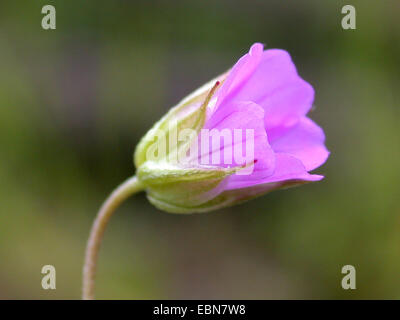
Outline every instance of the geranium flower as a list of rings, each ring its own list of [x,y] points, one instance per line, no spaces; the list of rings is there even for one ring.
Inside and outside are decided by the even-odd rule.
[[[308,173],[324,163],[329,154],[324,144],[324,132],[307,115],[313,105],[314,89],[299,76],[287,51],[275,49],[264,51],[262,44],[256,43],[228,72],[211,81],[183,100],[173,108],[145,135],[136,148],[134,159],[137,174],[118,187],[103,204],[94,223],[87,246],[84,271],[83,299],[94,299],[94,282],[97,256],[102,236],[109,219],[119,204],[134,193],[145,190],[150,201],[161,210],[176,213],[206,212],[247,200],[277,189],[320,180],[324,176]],[[212,132],[218,132],[216,145]]]
[[[168,113],[143,139],[136,149],[135,161],[138,171],[138,177],[144,184],[150,201],[159,208],[171,212],[184,213],[208,211],[241,202],[279,188],[320,180],[323,176],[308,173],[325,162],[329,154],[324,144],[325,137],[322,129],[306,116],[313,104],[314,94],[313,88],[297,74],[296,68],[287,52],[283,50],[274,49],[263,51],[263,44],[256,43],[251,47],[249,52],[238,61],[230,71],[210,82],[185,99]],[[216,129],[220,132],[224,130],[251,129],[254,133],[252,144],[254,148],[254,156],[251,174],[240,174],[241,170],[233,170],[249,163],[224,162],[223,155],[226,149],[233,149],[235,141],[224,138],[221,147],[214,150],[209,142],[208,149],[199,151],[197,156],[188,158],[184,165],[177,163],[171,164],[171,151],[179,152],[179,146],[174,147],[168,146],[165,154],[154,161],[149,160],[148,150],[162,139],[169,139],[174,128],[178,132],[188,128],[198,133],[205,129],[211,130]],[[216,164],[204,166],[198,160],[205,157],[212,159],[217,151],[220,161]],[[247,138],[243,137],[241,150],[246,149]],[[202,145],[201,135],[197,134],[198,145]],[[187,149],[188,143],[180,147]]]

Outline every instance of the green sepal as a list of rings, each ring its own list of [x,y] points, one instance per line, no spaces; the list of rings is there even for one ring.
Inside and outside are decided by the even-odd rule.
[[[138,178],[145,187],[149,197],[155,200],[153,202],[168,203],[172,206],[181,207],[191,207],[200,205],[217,196],[222,190],[222,184],[225,179],[243,167],[224,168],[220,167],[198,166],[185,167],[171,164],[167,162],[151,162],[147,161],[138,170]]]
[[[154,125],[140,141],[135,150],[134,157],[134,161],[136,168],[139,168],[142,164],[148,160],[146,156],[148,150],[153,144],[157,144],[158,138],[156,134],[158,132],[164,132],[165,138],[167,154],[165,156],[172,152],[180,152],[176,150],[191,143],[191,141],[186,141],[178,142],[178,145],[174,145],[170,146],[169,136],[172,130],[176,130],[177,136],[183,129],[190,129],[197,133],[203,128],[206,117],[207,106],[212,96],[220,82],[213,80],[208,83],[183,100],[176,106],[171,109],[167,114]],[[214,83],[213,88],[211,85]]]
[[[237,189],[224,191],[209,200],[198,205],[193,205],[193,204],[184,206],[175,204],[152,196],[152,194],[147,195],[149,201],[156,207],[161,210],[171,213],[182,214],[201,213],[208,212],[223,208],[228,207],[246,202],[250,200],[266,194],[275,190],[289,188],[308,183],[308,182],[301,180],[290,180],[290,181],[262,184],[242,189]]]

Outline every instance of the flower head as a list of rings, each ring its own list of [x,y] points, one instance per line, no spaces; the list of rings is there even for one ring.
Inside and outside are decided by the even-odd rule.
[[[329,154],[324,145],[324,133],[307,115],[312,106],[314,95],[313,87],[299,77],[288,53],[282,50],[264,50],[261,44],[256,43],[228,72],[218,77],[194,92],[169,111],[142,139],[136,148],[134,158],[137,174],[127,180],[111,193],[100,209],[93,225],[87,245],[83,276],[83,299],[94,299],[94,282],[98,252],[105,227],[114,210],[129,196],[145,189],[149,200],[157,207],[166,211],[176,213],[204,212],[235,204],[280,188],[321,180],[323,176],[308,173],[324,163]]]
[[[135,162],[138,179],[145,186],[150,202],[167,212],[186,213],[208,211],[241,202],[280,188],[321,180],[323,176],[308,173],[324,163],[329,154],[324,145],[325,138],[322,129],[306,116],[311,109],[314,97],[314,89],[299,76],[289,54],[285,51],[276,49],[264,50],[262,44],[256,43],[250,49],[228,72],[211,81],[180,102],[177,106],[171,109],[142,139],[135,152]]]

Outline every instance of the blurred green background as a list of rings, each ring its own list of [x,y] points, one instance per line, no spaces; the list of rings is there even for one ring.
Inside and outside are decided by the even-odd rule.
[[[257,41],[265,43],[268,48],[283,48],[290,52],[299,72],[316,90],[315,110],[309,115],[324,128],[331,155],[327,163],[314,172],[326,175],[326,180],[298,188],[275,192],[243,205],[202,215],[174,215],[163,213],[150,205],[143,194],[133,197],[118,210],[107,229],[99,262],[97,297],[105,299],[226,298],[248,299],[311,298],[400,298],[400,125],[400,0],[328,1],[121,1],[76,0],[64,1],[8,1],[0,3],[0,299],[80,299],[81,273],[84,250],[92,220],[102,201],[115,186],[134,173],[132,153],[141,136],[174,104],[197,87],[227,69]],[[57,11],[57,29],[46,31],[41,28],[41,7],[46,4],[53,4]],[[348,264],[355,265],[357,272],[357,290],[341,289],[341,267]],[[41,267],[47,264],[55,265],[57,274],[57,290],[41,289]],[[343,30],[341,9],[344,4],[353,4],[357,11],[357,30]]]

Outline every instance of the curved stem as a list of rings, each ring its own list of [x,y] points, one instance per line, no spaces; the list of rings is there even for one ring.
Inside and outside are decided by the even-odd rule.
[[[143,188],[135,176],[128,179],[113,191],[103,204],[98,213],[93,224],[88,241],[86,249],[84,266],[83,271],[83,289],[82,298],[85,300],[90,300],[94,299],[95,277],[98,255],[101,242],[105,229],[109,220],[113,213],[123,201],[133,194],[142,190]]]

